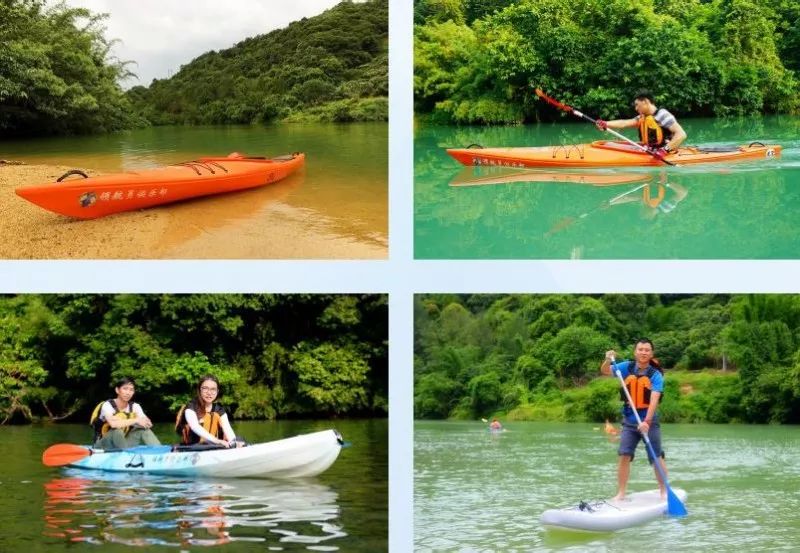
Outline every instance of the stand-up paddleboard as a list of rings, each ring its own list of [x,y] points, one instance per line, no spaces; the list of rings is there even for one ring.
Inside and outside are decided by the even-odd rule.
[[[540,521],[543,526],[548,529],[589,532],[610,532],[641,524],[663,516],[667,514],[667,497],[661,498],[658,489],[630,494],[620,502],[611,500],[582,502],[577,505],[560,509],[553,509],[545,511],[542,515]],[[682,502],[686,501],[687,494],[683,489],[672,489]]]

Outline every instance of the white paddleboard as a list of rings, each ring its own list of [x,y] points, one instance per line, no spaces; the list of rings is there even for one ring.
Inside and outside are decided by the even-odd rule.
[[[661,498],[659,489],[629,494],[623,501],[604,500],[582,502],[578,505],[564,508],[547,510],[542,515],[540,521],[544,528],[562,530],[592,532],[610,532],[641,524],[663,516],[667,513],[667,497]],[[687,495],[683,489],[671,489],[681,501],[685,503]]]

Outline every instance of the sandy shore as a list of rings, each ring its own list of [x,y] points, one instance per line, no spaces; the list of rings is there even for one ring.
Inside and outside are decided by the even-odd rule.
[[[162,207],[123,213],[93,220],[76,220],[49,212],[17,196],[13,191],[17,186],[53,182],[72,167],[41,165],[0,165],[0,258],[9,259],[385,259],[388,254],[388,241],[385,236],[348,236],[336,231],[336,223],[311,210],[295,208],[283,201],[291,190],[291,185],[280,183],[261,189],[189,201]],[[100,173],[89,170],[87,174],[94,177]]]

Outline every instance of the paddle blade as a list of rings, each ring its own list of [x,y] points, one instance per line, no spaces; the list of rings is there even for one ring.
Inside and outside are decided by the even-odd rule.
[[[673,491],[672,489],[668,487],[667,492],[668,507],[667,511],[670,516],[683,517],[688,515],[688,513],[685,506],[682,502]]]
[[[559,102],[553,98],[548,96],[539,88],[535,88],[535,92],[537,96],[546,102],[550,104],[558,109],[568,112],[572,112],[573,108],[569,106]]]
[[[61,466],[69,464],[91,455],[91,450],[85,447],[79,446],[72,444],[56,444],[46,449],[42,456],[42,461],[45,466]]]

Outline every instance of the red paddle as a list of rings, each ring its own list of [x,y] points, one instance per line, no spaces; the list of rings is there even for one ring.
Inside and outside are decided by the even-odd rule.
[[[55,444],[44,451],[42,457],[43,464],[47,466],[61,466],[69,464],[79,460],[92,454],[92,452],[89,448],[72,444]]]

